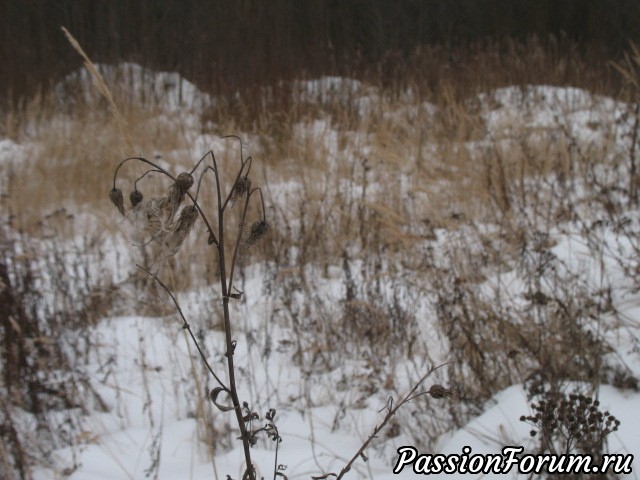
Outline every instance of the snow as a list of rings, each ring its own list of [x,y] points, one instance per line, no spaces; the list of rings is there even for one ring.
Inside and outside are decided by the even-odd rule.
[[[162,72],[154,71],[133,63],[122,63],[115,66],[107,64],[95,64],[110,90],[115,91],[119,95],[125,95],[127,101],[135,105],[153,104],[160,105],[168,112],[175,112],[179,110],[194,109],[211,104],[211,97],[199,90],[195,85],[174,72]],[[75,98],[83,98],[91,103],[99,94],[93,85],[94,79],[85,67],[68,75],[55,86],[54,90],[59,100],[63,103]],[[81,89],[79,93],[77,86]]]
[[[558,129],[562,127],[568,128],[584,142],[592,142],[602,138],[598,135],[604,127],[614,124],[624,111],[624,104],[605,97],[594,95],[582,89],[546,86],[526,86],[521,88],[514,87],[502,88],[479,96],[478,100],[481,106],[481,114],[486,122],[489,132],[504,135],[519,129],[523,124],[529,128],[543,130]]]
[[[82,428],[86,435],[76,446],[57,449],[55,455],[61,465],[75,464],[77,468],[66,478],[82,480],[125,478],[241,478],[243,455],[230,415],[219,411],[202,395],[216,385],[206,374],[178,317],[173,315],[162,318],[127,316],[105,318],[89,332],[94,347],[87,368],[93,386],[106,405],[106,411],[94,410],[82,418]],[[284,472],[291,480],[340,470],[384,417],[385,399],[408,390],[417,377],[410,362],[393,366],[398,388],[365,396],[357,387],[367,384],[368,364],[356,357],[343,359],[340,367],[311,379],[292,359],[292,333],[286,324],[274,325],[268,314],[279,307],[265,294],[264,265],[248,269],[245,302],[232,307],[232,317],[238,320],[238,346],[235,357],[239,370],[240,397],[250,399],[262,415],[269,407],[278,409],[276,423],[283,438],[277,462],[287,466]],[[557,138],[566,127],[583,143],[606,141],[611,124],[618,124],[625,107],[622,103],[575,88],[529,86],[504,88],[478,96],[476,101],[488,138],[508,138],[518,125]],[[536,448],[529,434],[531,427],[517,419],[530,413],[530,402],[522,385],[511,385],[486,402],[483,412],[460,428],[441,435],[433,453],[460,454],[466,445],[475,453],[500,453],[505,444]],[[640,325],[640,299],[612,254],[596,259],[579,231],[554,231],[552,252],[567,265],[579,270],[592,289],[611,284],[618,312],[629,320],[625,329]],[[131,63],[118,66],[98,66],[107,79],[131,94],[131,102],[155,100],[171,113],[216,101],[173,72],[152,72]],[[178,298],[195,333],[202,331],[203,346],[214,369],[225,379],[223,331],[206,327],[220,302],[214,286],[198,291],[179,292]],[[600,403],[621,421],[620,430],[609,436],[609,452],[640,454],[639,392],[602,385],[597,393]],[[379,98],[374,89],[352,79],[326,77],[295,83],[301,102],[330,102],[341,96],[353,102],[364,115]],[[415,478],[408,468],[399,475],[392,474],[396,448],[412,441],[404,434],[367,449],[368,463],[357,460],[350,478]],[[331,166],[339,164],[339,133],[324,119],[296,125],[296,138],[323,137]],[[635,336],[612,327],[605,332],[619,348],[616,353],[637,378],[640,374],[640,350]],[[344,297],[344,285],[338,265],[322,275],[309,266],[318,296],[330,304]],[[107,263],[114,281],[121,282],[132,268],[131,242],[114,235]],[[305,194],[305,185],[292,179],[277,179],[267,187],[272,202],[281,206]],[[513,271],[488,278],[482,288],[489,293],[508,284],[512,298],[521,298],[524,288]],[[274,443],[262,439],[252,452],[261,476],[273,475]],[[24,156],[26,147],[0,138],[0,165]],[[626,248],[611,228],[602,233],[603,250],[620,252]],[[78,78],[83,86],[91,83],[84,69],[57,85],[59,96],[65,96],[65,87]],[[225,144],[212,137],[190,132],[197,147]],[[35,479],[58,479],[57,469],[40,467],[34,473]],[[614,133],[618,145],[624,149],[629,125],[623,124]],[[427,104],[410,108],[402,114],[416,116],[419,108],[435,116],[437,107]],[[437,341],[431,348],[436,361],[446,362],[446,352]],[[428,301],[415,304],[418,318],[429,318]],[[434,246],[450,243],[452,238],[438,229]],[[219,451],[208,452],[206,436],[215,434]],[[336,187],[346,195],[357,188],[347,179]],[[203,408],[210,423],[202,425],[193,418]],[[638,478],[640,459],[633,460],[634,473],[620,478]],[[106,266],[95,264],[90,276],[96,277]],[[406,177],[400,176],[403,192],[411,189]],[[460,478],[495,478],[490,475],[459,475]],[[442,381],[447,376],[438,374],[428,382]],[[272,347],[270,355],[262,355],[268,341]],[[428,445],[416,445],[419,451],[427,454]],[[468,143],[471,150],[487,139]],[[356,259],[353,266],[354,276],[361,270]],[[392,285],[386,284],[383,292],[389,296]],[[381,186],[374,183],[368,186],[373,192]]]

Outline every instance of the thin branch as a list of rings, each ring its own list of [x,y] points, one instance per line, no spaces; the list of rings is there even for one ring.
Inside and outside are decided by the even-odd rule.
[[[243,144],[242,140],[239,136],[235,135],[228,135],[220,137],[220,139],[224,139],[231,138],[237,139],[240,145],[240,159],[241,165],[245,166],[244,165],[244,158],[242,153],[244,148],[245,148]]]
[[[217,246],[219,263],[220,282],[222,294],[224,327],[225,331],[227,369],[229,377],[229,390],[233,403],[237,421],[240,431],[246,465],[246,470],[243,477],[252,480],[256,480],[256,475],[255,468],[252,461],[246,426],[243,419],[241,407],[236,387],[234,361],[234,344],[231,334],[231,325],[229,309],[229,293],[227,287],[227,283],[225,257],[224,216],[223,205],[221,196],[220,179],[216,158],[212,155],[214,166],[214,171],[216,183],[218,214],[218,237],[220,240]]]
[[[229,390],[214,372],[207,360],[182,311],[175,297],[167,286],[153,273],[136,263],[137,267],[156,280],[156,281],[168,294],[172,300],[183,322],[183,328],[187,330],[193,341],[201,358],[208,370],[219,384],[225,391],[229,391]]]
[[[432,367],[414,386],[395,407],[391,408],[393,401],[388,401],[389,408],[385,417],[380,425],[375,427],[371,434],[355,454],[336,477],[336,480],[340,480],[351,468],[354,463],[359,457],[363,457],[364,452],[371,442],[386,425],[389,421],[403,405],[415,398],[414,393],[427,378],[434,372],[440,368],[453,362],[447,362],[436,367]]]
[[[215,169],[211,166],[207,166],[200,176],[198,182],[198,186],[197,186],[195,198],[197,199],[199,195],[200,185],[201,187],[201,182],[204,176],[207,171],[214,171],[215,173]]]
[[[211,150],[205,154],[195,165],[189,173],[192,175],[199,166],[205,159],[206,157],[210,155],[213,157],[213,155],[214,155],[212,150]]]
[[[260,187],[256,187],[250,192],[249,197],[255,192],[258,191],[259,195],[260,194],[262,209],[263,221],[266,221],[266,212],[263,194],[261,189]]]
[[[138,191],[137,190],[137,185],[138,181],[142,180],[145,176],[149,174],[154,172],[159,173],[163,173],[159,170],[154,168],[155,169],[152,169],[148,170],[134,181],[134,190]]]

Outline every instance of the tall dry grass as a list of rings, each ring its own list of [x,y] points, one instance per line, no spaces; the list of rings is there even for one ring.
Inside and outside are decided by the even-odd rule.
[[[574,86],[616,97],[622,93],[622,80],[613,68],[602,61],[594,66],[585,53],[564,46],[555,48],[532,39],[524,43],[511,42],[456,51],[433,47],[419,50],[408,56],[392,56],[388,61],[390,71],[383,65],[362,75],[358,80],[376,94],[365,111],[356,103],[360,95],[347,83],[332,89],[332,93],[305,90],[290,83],[245,89],[232,96],[221,98],[199,109],[201,131],[215,135],[241,131],[256,139],[250,145],[274,167],[286,159],[307,167],[315,163],[321,170],[327,167],[322,135],[311,137],[298,134],[295,128],[302,122],[324,119],[343,133],[344,146],[352,150],[361,148],[356,144],[348,145],[348,132],[361,132],[374,138],[372,155],[387,162],[423,160],[419,147],[429,140],[450,145],[451,152],[444,154],[446,161],[437,161],[440,170],[429,172],[436,181],[449,165],[465,167],[469,160],[453,150],[459,141],[472,139],[481,133],[482,126],[468,101],[478,93],[509,85],[541,84]],[[79,202],[97,204],[99,174],[90,175],[92,170],[99,171],[110,155],[122,155],[123,145],[133,153],[151,156],[156,152],[188,152],[192,157],[198,156],[185,132],[194,126],[178,113],[161,122],[157,117],[163,99],[145,101],[141,106],[138,95],[132,101],[131,88],[143,88],[107,80],[100,90],[112,92],[113,98],[106,103],[95,96],[87,100],[87,92],[94,88],[85,76],[86,84],[68,83],[65,93],[45,93],[24,101],[19,107],[4,112],[1,133],[19,141],[33,140],[38,147],[31,157],[36,172],[42,172],[37,179],[47,178],[53,191],[49,201],[65,200],[63,196],[73,194]],[[441,106],[441,112],[435,120],[420,106],[425,101]],[[15,196],[30,189],[25,184],[13,189]],[[108,109],[118,114],[122,119],[110,118]],[[52,165],[63,164],[56,175]],[[70,181],[60,181],[57,177],[68,178],[71,173]],[[399,112],[390,117],[384,112]]]
[[[55,91],[34,98],[4,116],[3,133],[29,150],[20,164],[8,163],[9,177],[4,204],[15,226],[28,232],[47,213],[61,205],[99,215],[105,228],[110,231],[112,221],[106,217],[105,174],[126,151],[130,154],[160,158],[170,166],[188,165],[209,149],[216,138],[227,133],[242,133],[253,154],[261,160],[266,183],[273,185],[275,201],[272,208],[288,218],[298,216],[305,221],[304,230],[273,236],[279,249],[298,245],[311,260],[327,263],[342,256],[345,246],[357,235],[362,247],[370,245],[363,232],[375,229],[383,231],[387,249],[402,249],[414,240],[418,223],[429,222],[429,228],[450,225],[453,217],[479,218],[496,201],[506,208],[508,186],[529,176],[567,168],[564,159],[568,145],[537,144],[534,149],[549,149],[535,166],[526,160],[529,152],[517,145],[488,149],[480,155],[460,145],[485,138],[487,128],[478,111],[477,95],[506,85],[545,84],[578,86],[615,97],[624,95],[620,76],[607,64],[591,64],[587,55],[561,46],[544,47],[534,39],[524,43],[511,43],[453,51],[433,47],[417,51],[410,57],[394,56],[356,81],[346,79],[329,84],[302,80],[240,91],[234,96],[214,98],[194,106],[185,100],[186,109],[165,111],[162,95],[148,93],[162,91],[161,80],[148,74],[145,85],[108,74],[102,89],[110,92],[111,100],[105,101],[87,76],[67,82]],[[358,201],[340,187],[345,181],[360,189]],[[293,180],[303,186],[299,191],[284,192],[281,185]],[[409,218],[408,205],[420,211],[420,218]],[[510,132],[513,137],[526,138],[531,132]],[[122,133],[125,124],[130,141]],[[200,271],[188,278],[201,278]],[[30,175],[17,174],[25,168]]]

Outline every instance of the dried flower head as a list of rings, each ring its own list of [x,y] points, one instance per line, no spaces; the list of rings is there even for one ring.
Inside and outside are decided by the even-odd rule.
[[[116,188],[112,188],[109,193],[109,197],[112,202],[117,208],[122,215],[124,216],[126,212],[124,206],[124,202],[123,195],[121,190]]]
[[[232,206],[239,200],[247,195],[250,189],[251,185],[251,180],[246,176],[242,177],[242,176],[238,178],[233,187],[230,196],[230,201]]]
[[[167,208],[167,218],[171,223],[175,215],[188,190],[194,184],[194,179],[192,175],[186,172],[182,172],[178,176],[175,182],[170,189],[168,202],[166,206]]]
[[[194,178],[190,173],[186,172],[181,172],[178,176],[176,180],[176,184],[182,194],[184,195],[194,183]]]
[[[554,392],[544,392],[544,396],[536,403],[532,403],[531,407],[534,413],[527,416],[522,416],[520,420],[534,426],[547,439],[554,439],[566,445],[572,445],[577,451],[590,452],[600,448],[606,436],[617,429],[621,422],[607,411],[603,412],[599,410],[599,401],[581,394],[574,393],[567,395]]]
[[[270,227],[269,223],[264,220],[258,220],[252,224],[249,230],[249,234],[247,238],[244,243],[247,248],[250,248],[254,245],[269,231]]]
[[[132,207],[136,208],[135,207],[142,202],[143,198],[144,198],[142,193],[137,190],[135,190],[130,193],[130,200]]]
[[[199,213],[194,204],[183,208],[178,219],[175,223],[172,230],[165,239],[164,244],[167,250],[168,255],[175,255],[194,225],[198,217]]]
[[[454,392],[442,386],[442,385],[435,384],[430,387],[429,392],[430,396],[435,399],[450,398],[454,396]]]

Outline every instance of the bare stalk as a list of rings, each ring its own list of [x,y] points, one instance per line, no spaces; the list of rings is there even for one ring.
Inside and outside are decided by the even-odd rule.
[[[189,334],[199,354],[207,369],[222,388],[226,391],[228,391],[228,389],[215,373],[206,358],[183,313],[175,297],[168,287],[153,273],[139,265],[135,266],[140,269],[155,280],[168,294],[173,302],[183,322],[182,326]]]
[[[218,213],[218,237],[219,241],[217,245],[218,251],[219,269],[223,308],[223,317],[225,332],[227,366],[229,378],[229,393],[231,397],[240,433],[240,437],[243,445],[246,467],[243,479],[255,480],[256,476],[251,457],[249,438],[243,417],[242,410],[237,391],[234,362],[234,353],[235,347],[231,333],[231,326],[229,308],[229,292],[227,286],[227,276],[225,251],[224,206],[222,198],[219,174],[217,163],[213,154],[214,170],[217,195]],[[244,224],[244,216],[246,216],[246,206],[241,223]],[[235,258],[231,268],[235,266]],[[237,233],[240,236],[242,232]]]

